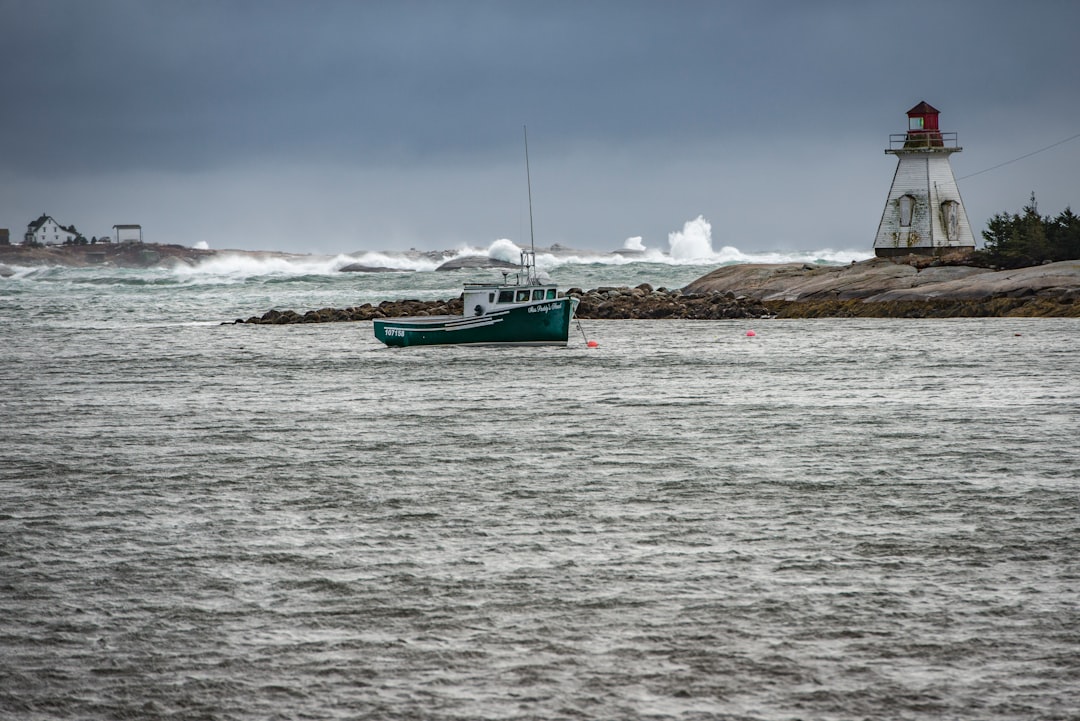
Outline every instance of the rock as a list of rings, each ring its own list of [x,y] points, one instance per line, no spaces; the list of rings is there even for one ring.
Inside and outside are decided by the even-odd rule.
[[[292,258],[311,257],[298,254],[266,251],[217,250],[195,248],[173,244],[148,243],[101,243],[86,245],[36,247],[17,245],[0,247],[0,262],[4,261],[18,265],[74,267],[103,266],[130,268],[161,267],[175,267],[180,264],[195,265],[208,259],[232,255],[255,258]]]
[[[6,265],[0,263],[0,277],[10,277],[15,274],[15,270]]]
[[[977,301],[1017,292],[1027,289],[1034,293],[1049,289],[1068,290],[1080,289],[1080,259],[1011,270],[987,271],[971,276],[961,277],[924,284],[907,289],[896,289],[882,292],[867,298],[871,301],[909,301],[951,299]]]
[[[338,272],[354,272],[371,273],[394,272],[412,272],[411,270],[379,266],[369,266],[358,263],[352,263],[340,268]]]
[[[814,266],[809,270],[801,264],[747,264],[722,267],[690,283],[684,290],[689,294],[715,291],[730,292],[767,302],[778,301],[857,300],[880,302],[951,299],[960,300],[983,300],[1029,288],[1034,292],[1049,288],[1071,289],[1080,287],[1080,261],[1066,261],[1015,270],[999,271],[962,265],[932,265],[933,260],[910,263],[875,258],[845,266]]]
[[[436,268],[436,271],[446,271],[467,268],[486,268],[509,269],[519,269],[521,265],[485,256],[465,256],[447,261]]]

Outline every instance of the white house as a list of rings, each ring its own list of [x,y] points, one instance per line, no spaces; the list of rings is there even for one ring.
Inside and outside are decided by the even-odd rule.
[[[117,243],[142,243],[142,229],[140,224],[120,224],[113,226],[115,237]]]
[[[80,235],[73,225],[66,227],[62,226],[50,216],[42,214],[39,218],[29,224],[24,237],[24,243],[36,243],[44,245],[59,245],[69,242],[74,242]]]

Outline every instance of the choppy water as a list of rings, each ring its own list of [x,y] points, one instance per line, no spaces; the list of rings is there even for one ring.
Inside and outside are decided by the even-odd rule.
[[[219,280],[100,270],[37,272],[0,282],[0,714],[15,719],[1063,719],[1080,717],[1080,325],[1075,319],[755,321],[753,339],[742,322],[585,321],[599,349],[382,348],[365,323],[294,326],[221,326],[218,322],[279,307],[303,309],[361,303],[365,293],[437,294],[442,274],[348,279],[302,275]],[[679,285],[702,273],[655,268],[653,279],[577,267],[562,283]]]

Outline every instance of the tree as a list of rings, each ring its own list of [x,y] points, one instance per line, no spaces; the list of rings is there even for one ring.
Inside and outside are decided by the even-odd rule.
[[[986,245],[975,254],[988,264],[1008,268],[1015,268],[1036,265],[1044,262],[1080,258],[1080,219],[1068,208],[1055,218],[1040,216],[1034,191],[1028,205],[1024,206],[1022,214],[998,213],[991,218],[982,234]]]
[[[1046,231],[1048,242],[1057,252],[1061,259],[1080,259],[1080,218],[1071,211],[1071,207],[1067,206],[1064,211],[1060,214],[1047,226]]]

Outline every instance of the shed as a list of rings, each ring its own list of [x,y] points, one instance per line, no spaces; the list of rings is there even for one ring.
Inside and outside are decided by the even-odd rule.
[[[113,226],[114,231],[117,243],[143,243],[141,224],[118,224]]]

